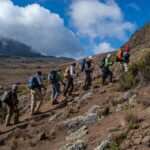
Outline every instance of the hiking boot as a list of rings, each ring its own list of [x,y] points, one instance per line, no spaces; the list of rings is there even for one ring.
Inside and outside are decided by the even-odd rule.
[[[8,127],[14,125],[10,123],[7,124],[5,124],[5,127]]]
[[[56,100],[52,102],[52,105],[56,105],[60,103]]]

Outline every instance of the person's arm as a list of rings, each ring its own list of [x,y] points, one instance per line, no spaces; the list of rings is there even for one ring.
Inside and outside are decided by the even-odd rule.
[[[75,76],[76,75],[75,72],[74,67],[72,65],[70,68],[70,74],[71,76]]]
[[[45,91],[46,89],[47,88],[43,85],[42,80],[40,76],[37,76],[37,78],[38,82],[42,89],[43,88]]]

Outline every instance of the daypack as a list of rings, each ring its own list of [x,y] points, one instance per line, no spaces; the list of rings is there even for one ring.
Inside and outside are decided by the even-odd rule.
[[[70,73],[70,68],[66,68],[65,73],[64,71],[64,76],[65,78],[69,77]]]
[[[86,60],[87,59],[82,59],[79,64],[79,68],[81,72],[83,72],[85,68]]]
[[[105,61],[106,57],[103,57],[99,62],[99,66],[100,68],[104,68],[105,65]]]
[[[34,76],[35,77],[31,77],[28,82],[28,87],[31,89],[38,88],[40,86],[38,81],[36,77]]]
[[[123,50],[121,49],[119,49],[117,53],[116,60],[117,62],[121,62],[122,60],[123,54]]]
[[[57,72],[55,71],[51,71],[49,74],[49,78],[51,83],[55,83],[57,80]]]
[[[7,105],[11,105],[12,103],[11,99],[12,97],[12,92],[10,91],[5,91],[3,95],[2,94],[1,102],[7,104]]]

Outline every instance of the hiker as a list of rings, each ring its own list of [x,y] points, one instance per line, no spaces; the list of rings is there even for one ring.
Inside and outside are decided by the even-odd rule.
[[[6,104],[7,108],[7,113],[5,125],[6,127],[11,125],[10,122],[11,119],[14,114],[14,124],[20,123],[19,122],[19,110],[17,104],[18,106],[18,95],[17,97],[18,86],[19,85],[15,84],[11,87],[13,88],[9,91],[6,91],[3,96],[2,101]]]
[[[104,81],[106,81],[107,77],[109,77],[109,82],[112,83],[113,74],[110,70],[109,68],[111,68],[109,67],[113,65],[113,61],[111,59],[112,56],[110,52],[104,60],[104,64],[102,68],[102,84],[104,85],[108,84]]]
[[[43,101],[42,91],[42,87],[46,92],[46,89],[42,82],[42,72],[40,71],[38,71],[36,75],[34,77],[30,78],[29,83],[29,87],[31,90],[31,116],[38,114],[39,112],[40,107]],[[38,100],[38,104],[37,102]]]
[[[66,98],[68,93],[68,96],[71,96],[74,88],[74,77],[76,76],[75,71],[76,63],[72,63],[70,67],[65,70],[64,76],[66,79],[66,85],[64,89],[64,94],[63,94]]]
[[[82,59],[79,64],[79,68],[81,72],[84,72],[86,61],[86,59]]]
[[[129,55],[130,47],[127,45],[126,45],[123,50],[122,58],[122,62],[121,63],[123,72],[128,72],[128,66],[130,54]]]
[[[85,64],[85,70],[84,68],[85,75],[85,79],[83,88],[84,90],[88,90],[89,88],[92,84],[92,80],[91,73],[93,73],[94,68],[92,68],[92,64],[93,58],[94,57],[90,56]]]
[[[48,75],[48,79],[51,84],[52,92],[51,99],[52,105],[60,104],[59,103],[57,100],[57,99],[60,93],[60,84],[61,82],[64,87],[65,85],[65,83],[63,81],[63,74],[61,73],[61,69],[57,69],[59,70],[54,71],[56,70],[50,72]]]
[[[123,72],[127,72],[128,71],[128,67],[129,59],[130,55],[129,54],[130,48],[127,44],[124,48],[120,48],[118,49],[117,60],[116,60],[118,63],[119,61],[122,67]]]

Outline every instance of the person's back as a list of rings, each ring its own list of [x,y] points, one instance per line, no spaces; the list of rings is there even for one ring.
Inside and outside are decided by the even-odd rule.
[[[46,92],[46,89],[42,82],[42,72],[40,71],[36,72],[38,73],[32,78],[37,80],[35,80],[36,82],[36,86],[33,88],[31,88],[31,115],[35,115],[35,114],[39,113],[39,109],[43,101],[42,89],[41,91],[42,87]],[[37,100],[38,102],[36,106],[36,104]]]
[[[13,85],[11,90],[9,91],[8,91],[6,106],[7,104],[7,109],[6,124],[5,124],[6,126],[10,125],[10,121],[13,114],[15,113],[14,121],[14,125],[15,124],[19,122],[19,109],[17,108],[18,100],[17,92],[18,88],[18,85],[14,84],[16,85]]]

